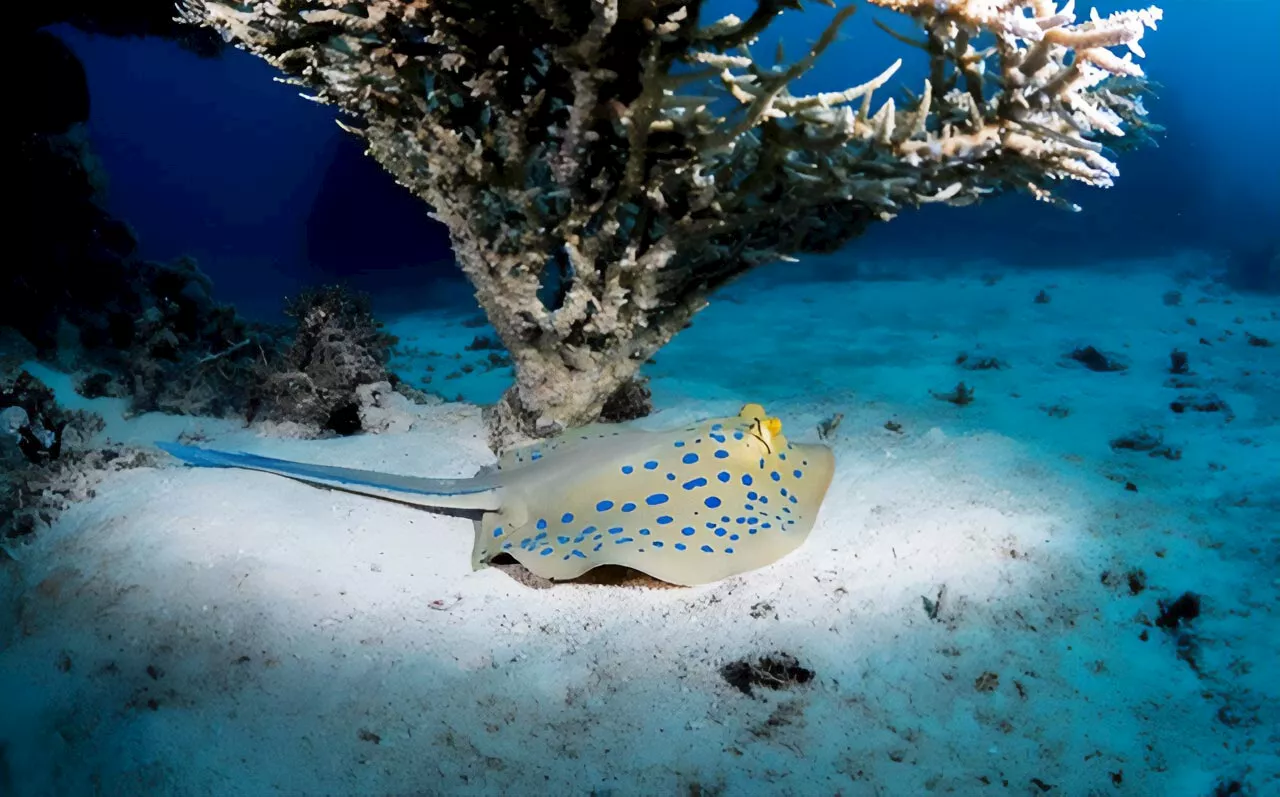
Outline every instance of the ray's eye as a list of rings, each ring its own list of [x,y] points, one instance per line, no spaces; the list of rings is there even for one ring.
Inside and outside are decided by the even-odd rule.
[[[769,430],[765,425],[762,419],[757,419],[753,424],[751,428],[751,434],[761,441],[765,446],[769,454],[772,454],[771,435]]]

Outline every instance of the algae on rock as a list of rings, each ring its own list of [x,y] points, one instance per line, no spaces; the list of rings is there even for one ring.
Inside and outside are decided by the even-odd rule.
[[[182,19],[209,26],[278,67],[315,100],[336,105],[356,118],[342,127],[366,139],[368,152],[429,206],[450,231],[456,257],[513,360],[517,380],[490,414],[494,447],[594,421],[619,391],[631,391],[641,365],[690,321],[714,290],[755,266],[802,253],[831,251],[901,210],[926,203],[965,204],[1012,189],[1064,206],[1056,190],[1065,178],[1108,187],[1118,172],[1103,148],[1140,140],[1156,127],[1146,121],[1140,39],[1162,16],[1157,7],[1077,21],[1072,5],[1048,0],[869,0],[913,19],[924,34],[919,38],[882,26],[930,64],[922,90],[872,105],[902,62],[849,89],[797,97],[787,89],[832,42],[855,6],[840,8],[810,49],[794,62],[767,66],[747,49],[784,9],[801,8],[801,0],[758,0],[750,17],[703,21],[700,0],[184,0]]]

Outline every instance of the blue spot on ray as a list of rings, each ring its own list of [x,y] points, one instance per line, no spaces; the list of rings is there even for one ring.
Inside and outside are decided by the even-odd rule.
[[[718,497],[714,496],[708,496],[704,501],[705,505],[709,508],[715,508],[721,506],[721,501]]]
[[[717,479],[723,483],[728,483],[731,478],[731,474],[727,471],[722,471],[717,474]]]
[[[659,465],[658,461],[651,460],[644,463],[643,467],[648,470],[652,470],[656,469]]]
[[[698,477],[687,482],[682,485],[683,489],[688,490],[692,490],[701,487],[706,486],[707,480],[702,477]]]
[[[714,454],[715,458],[722,459],[729,457],[729,452],[724,449],[717,449]]]
[[[614,505],[613,501],[607,500],[600,500],[596,505],[596,510],[600,512],[604,512],[610,510]]]
[[[572,522],[574,518],[573,514],[567,512],[562,515],[561,522],[567,524]]]
[[[621,507],[621,512],[633,512],[636,508],[636,504],[630,502],[626,502]]]
[[[539,519],[536,524],[537,529],[545,529],[548,525],[546,519]]]
[[[631,465],[623,465],[620,471],[624,474],[631,474],[634,469]]]
[[[669,500],[669,496],[664,493],[657,493],[647,496],[645,500],[647,505],[654,506],[664,504]]]
[[[695,529],[692,527],[684,527],[680,532],[685,536],[691,536],[695,534]]]
[[[682,462],[685,464],[693,464],[698,462],[699,458],[697,454],[691,452],[682,456]]]

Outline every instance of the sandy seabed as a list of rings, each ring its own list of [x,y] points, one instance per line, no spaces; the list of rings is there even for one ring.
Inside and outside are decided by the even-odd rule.
[[[661,429],[761,401],[795,441],[815,441],[820,422],[844,415],[832,438],[839,468],[811,538],[798,552],[767,568],[702,588],[526,583],[505,567],[470,571],[471,523],[248,471],[158,467],[119,472],[12,554],[19,560],[0,624],[0,783],[15,795],[517,794],[522,795],[1206,795],[1235,779],[1258,795],[1280,793],[1280,623],[1280,344],[1280,318],[1265,298],[1231,294],[1202,279],[1174,279],[1180,265],[1166,260],[1066,272],[969,271],[931,280],[776,284],[755,276],[728,289],[650,368],[658,411],[640,425]],[[69,405],[103,412],[111,439],[142,444],[195,434],[207,445],[322,463],[433,476],[468,476],[492,461],[475,404],[416,405],[394,432],[320,441],[276,438],[223,421],[150,415],[125,419],[117,402],[77,398],[65,378],[33,365]],[[460,316],[396,318],[406,377],[459,350],[476,332]],[[787,689],[740,691],[720,673],[726,663],[778,653],[793,655],[815,678]],[[446,383],[438,367],[434,384],[493,393],[510,372],[478,370]],[[1090,344],[1128,368],[1096,373],[1063,355]],[[1200,616],[1162,628],[1162,610],[1189,591],[1200,597]],[[1141,431],[1158,445],[1148,452],[1111,446]],[[967,407],[938,398],[962,381],[975,392]],[[1188,353],[1189,374],[1169,374],[1172,349]]]

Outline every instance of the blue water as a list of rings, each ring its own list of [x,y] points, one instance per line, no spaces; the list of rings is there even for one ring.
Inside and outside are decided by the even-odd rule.
[[[138,230],[143,255],[163,259],[192,253],[216,283],[220,297],[255,315],[275,314],[282,294],[316,281],[342,278],[374,293],[382,308],[396,311],[429,305],[443,294],[449,302],[470,301],[466,291],[441,291],[440,281],[455,277],[445,232],[334,124],[335,110],[298,99],[296,88],[270,81],[274,70],[241,51],[203,60],[170,42],[92,36],[58,29],[87,65],[92,94],[91,135],[111,178],[110,208]],[[1084,211],[1068,216],[1023,196],[1006,196],[969,208],[926,207],[874,228],[855,245],[858,256],[954,256],[957,237],[965,236],[965,254],[1027,264],[1072,266],[1112,257],[1162,255],[1186,248],[1249,252],[1274,242],[1280,227],[1280,160],[1274,153],[1274,131],[1280,122],[1280,95],[1271,84],[1280,67],[1274,31],[1280,28],[1280,6],[1267,0],[1168,0],[1159,30],[1145,36],[1143,67],[1161,87],[1148,104],[1152,119],[1167,128],[1158,148],[1143,148],[1119,158],[1121,177],[1108,192],[1073,186],[1066,192]],[[871,24],[876,16],[909,33],[911,26],[887,11],[864,7],[846,24],[844,36],[794,90],[834,90],[871,78],[899,56],[906,62],[894,80],[917,91],[925,70],[909,51]],[[771,55],[780,37],[792,59],[820,32],[831,12],[816,5],[804,14],[787,13],[761,39],[754,52]],[[718,0],[703,13],[709,20],[751,4]],[[1133,5],[1110,0],[1095,4],[1101,15]]]

